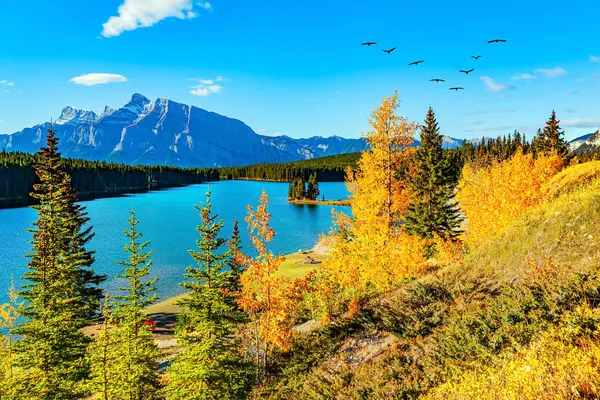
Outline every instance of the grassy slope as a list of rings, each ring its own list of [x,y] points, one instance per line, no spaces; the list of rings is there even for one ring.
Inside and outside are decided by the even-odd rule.
[[[447,379],[455,371],[469,370],[468,365],[491,365],[492,375],[496,373],[493,365],[503,365],[503,357],[513,360],[516,349],[532,346],[560,346],[545,337],[544,330],[556,331],[558,322],[549,322],[530,310],[539,299],[527,297],[524,282],[531,272],[529,264],[532,260],[542,263],[551,257],[556,265],[572,277],[577,273],[591,270],[596,272],[600,263],[600,162],[593,162],[567,168],[548,183],[549,198],[547,202],[512,225],[504,232],[467,256],[463,265],[450,267],[415,281],[403,290],[386,296],[385,303],[377,301],[353,321],[338,321],[338,329],[347,329],[343,334],[327,331],[317,333],[298,344],[292,354],[285,357],[284,370],[268,398],[415,398]],[[349,343],[373,335],[373,331],[394,333],[398,342],[372,360],[359,364],[346,362]],[[464,381],[437,391],[441,399],[447,389],[454,389],[460,399]],[[549,286],[551,301],[558,301],[560,286]],[[550,359],[545,368],[551,371],[555,360]],[[527,353],[527,357],[537,358],[536,352]],[[473,380],[478,380],[476,371]],[[554,382],[557,386],[565,382]]]

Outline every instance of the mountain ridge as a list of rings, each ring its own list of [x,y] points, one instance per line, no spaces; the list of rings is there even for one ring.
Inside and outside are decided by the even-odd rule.
[[[153,102],[142,94],[134,93],[129,102],[117,110],[107,106],[99,113],[68,106],[63,108],[59,117],[54,123],[63,156],[98,161],[111,161],[129,164],[178,166],[183,167],[225,167],[237,165],[294,161],[361,151],[367,149],[363,138],[351,139],[333,135],[328,137],[318,136],[297,139],[286,136],[267,136],[258,134],[249,126],[240,120],[160,97]],[[8,135],[0,135],[0,151],[22,151],[30,153],[38,151],[45,138],[51,122],[45,122]],[[444,136],[444,148],[459,147],[463,140]]]

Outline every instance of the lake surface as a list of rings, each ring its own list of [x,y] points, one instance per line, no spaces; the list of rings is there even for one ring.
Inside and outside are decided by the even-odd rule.
[[[109,275],[104,287],[113,294],[120,283],[114,277],[122,271],[117,262],[126,258],[123,248],[126,242],[123,232],[126,227],[130,208],[134,205],[145,240],[149,240],[152,251],[152,275],[159,278],[158,293],[161,298],[171,297],[183,292],[179,286],[185,267],[194,264],[187,250],[196,248],[197,234],[195,228],[201,220],[194,206],[204,200],[208,185],[202,184],[116,198],[100,199],[84,202],[94,227],[95,236],[88,247],[96,251],[95,272]],[[316,243],[321,233],[326,233],[331,227],[331,208],[350,211],[349,207],[337,207],[321,205],[291,205],[287,203],[288,183],[246,181],[224,181],[210,184],[213,209],[226,224],[222,232],[224,237],[230,237],[234,218],[239,221],[244,248],[248,250],[249,244],[245,219],[248,204],[256,208],[262,189],[266,190],[270,198],[268,210],[272,215],[271,222],[276,234],[271,246],[272,252],[287,254],[310,248]],[[26,231],[36,219],[36,211],[30,208],[0,209],[0,305],[7,300],[6,292],[12,275],[18,287],[22,282],[21,277],[27,268],[25,254],[30,252],[31,234]],[[327,182],[319,185],[326,199],[348,198],[348,193],[343,182]]]

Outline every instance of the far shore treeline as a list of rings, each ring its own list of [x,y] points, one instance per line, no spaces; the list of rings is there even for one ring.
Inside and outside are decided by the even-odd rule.
[[[316,174],[318,182],[344,182],[349,167],[354,170],[361,153],[350,153],[293,162],[259,164],[219,168],[185,168],[166,166],[129,165],[99,161],[92,161],[77,159],[64,159],[65,166],[71,178],[79,200],[88,200],[105,197],[115,197],[131,193],[141,193],[164,188],[183,186],[211,181],[226,180],[259,180],[285,182],[291,182],[300,178],[307,181],[311,175]],[[11,152],[1,151],[0,156],[0,208],[18,207],[31,205],[33,200],[29,195],[32,191],[36,178],[33,166],[39,156],[21,152]],[[494,139],[484,138],[474,141],[464,141],[460,148],[444,150],[445,155],[451,162],[453,179],[457,181],[461,168],[466,162],[493,157],[503,159],[510,157],[520,145],[526,153],[530,145],[525,136],[516,131],[514,133]],[[581,159],[598,159],[600,151],[577,155]]]

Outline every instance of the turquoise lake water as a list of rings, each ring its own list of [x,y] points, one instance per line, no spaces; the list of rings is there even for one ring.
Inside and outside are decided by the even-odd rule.
[[[206,198],[207,184],[202,184],[116,198],[100,199],[84,202],[96,234],[88,247],[96,251],[96,262],[94,267],[97,272],[109,275],[104,287],[110,292],[114,292],[119,282],[114,278],[121,270],[117,262],[125,259],[123,247],[126,242],[123,232],[126,227],[130,208],[134,205],[145,240],[149,240],[152,251],[152,275],[159,278],[158,294],[163,298],[174,296],[183,292],[179,286],[185,267],[194,263],[187,250],[195,248],[197,235],[195,229],[200,219],[193,206]],[[256,206],[263,188],[270,195],[269,211],[272,215],[271,221],[276,234],[271,247],[274,253],[290,253],[311,248],[317,241],[321,233],[326,233],[331,227],[331,208],[349,211],[349,207],[336,207],[321,205],[290,205],[287,201],[288,183],[245,181],[224,181],[210,184],[212,195],[213,210],[224,222],[223,236],[230,237],[234,218],[238,219],[244,245],[248,250],[247,227],[244,220],[248,205]],[[0,209],[0,304],[7,300],[6,291],[13,275],[18,286],[22,282],[20,278],[26,270],[26,255],[30,250],[31,234],[25,231],[36,218],[35,210],[28,208]],[[320,183],[321,193],[328,199],[347,198],[348,193],[343,182]]]

